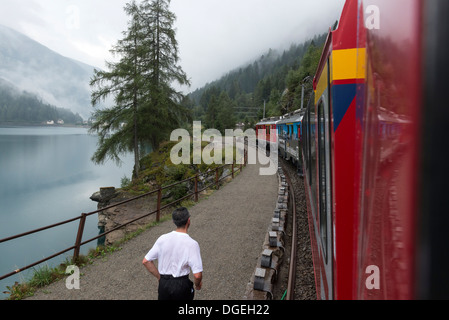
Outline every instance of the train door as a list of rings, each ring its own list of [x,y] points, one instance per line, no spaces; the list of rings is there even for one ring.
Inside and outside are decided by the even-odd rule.
[[[322,282],[326,280],[327,284],[321,283],[321,285],[328,288],[326,297],[326,290],[321,290],[321,297],[324,299],[333,299],[333,267],[332,224],[332,201],[331,172],[331,131],[330,114],[329,91],[330,85],[324,91],[322,96],[317,105],[317,125],[318,173],[318,203],[319,225],[319,230],[321,245],[322,262],[326,279],[321,279]]]
[[[302,153],[303,143],[303,139],[302,134],[303,136],[302,127],[302,122],[300,122],[297,126],[297,171],[300,176],[303,176],[303,166]]]

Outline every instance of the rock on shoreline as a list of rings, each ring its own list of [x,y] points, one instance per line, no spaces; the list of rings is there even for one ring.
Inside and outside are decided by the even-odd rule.
[[[156,210],[156,195],[152,195],[134,201],[109,208],[98,213],[98,228],[107,232],[119,226],[153,211]],[[90,198],[93,201],[98,202],[97,208],[100,209],[108,207],[135,197],[135,196],[121,190],[118,190],[113,187],[105,187],[94,193]],[[124,227],[113,231],[105,236],[105,245],[110,245],[124,237],[128,233],[133,232],[157,219],[154,213],[153,215],[143,218]]]

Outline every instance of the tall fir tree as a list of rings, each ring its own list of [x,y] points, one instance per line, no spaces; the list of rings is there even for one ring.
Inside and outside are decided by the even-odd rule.
[[[191,118],[189,109],[182,106],[181,102],[184,97],[182,93],[173,88],[173,83],[177,83],[180,85],[191,85],[185,73],[179,65],[179,54],[175,31],[173,25],[175,21],[176,17],[169,9],[170,0],[143,0],[141,7],[142,30],[146,34],[151,34],[152,41],[146,45],[150,52],[151,68],[144,76],[149,90],[145,100],[146,102],[143,112],[143,128],[148,140],[155,149],[163,139],[168,136],[172,130],[181,126],[181,124]]]
[[[98,133],[99,139],[99,147],[91,159],[95,162],[100,164],[109,158],[119,162],[121,153],[134,152],[134,166],[133,179],[138,176],[140,169],[140,160],[139,145],[149,143],[155,150],[161,141],[167,138],[168,134],[189,117],[189,111],[179,103],[183,97],[181,93],[172,88],[173,83],[177,82],[181,85],[189,85],[188,77],[177,64],[179,60],[177,43],[173,26],[175,16],[169,9],[170,0],[144,0],[139,6],[135,0],[125,6],[124,10],[129,17],[128,30],[123,33],[124,38],[118,42],[111,51],[115,56],[121,57],[118,63],[107,63],[108,71],[95,70],[91,85],[93,87],[92,100],[94,107],[101,101],[106,101],[108,97],[112,95],[114,99],[113,106],[105,109],[96,109],[93,115],[95,120],[90,131]]]

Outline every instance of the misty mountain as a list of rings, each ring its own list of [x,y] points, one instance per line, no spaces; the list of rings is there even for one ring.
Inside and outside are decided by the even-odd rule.
[[[65,57],[55,52],[22,34],[10,28],[0,25],[0,78],[14,85],[19,90],[34,94],[44,102],[59,108],[68,109],[74,113],[78,113],[85,119],[89,118],[92,110],[90,99],[90,89],[89,85],[90,79],[93,74],[94,67],[88,65]]]
[[[7,81],[0,78],[0,124],[40,124],[45,123],[48,121],[54,121],[56,124],[59,120],[63,120],[65,124],[83,124],[83,119],[77,114],[73,114],[69,109],[57,108],[49,104],[44,102],[34,94],[24,91],[22,91]]]

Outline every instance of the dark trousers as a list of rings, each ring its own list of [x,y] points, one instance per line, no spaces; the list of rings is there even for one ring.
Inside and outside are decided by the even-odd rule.
[[[161,275],[161,278],[159,282],[158,293],[158,300],[194,300],[194,293],[193,282],[190,280],[188,275],[181,277],[175,278],[170,275]]]

